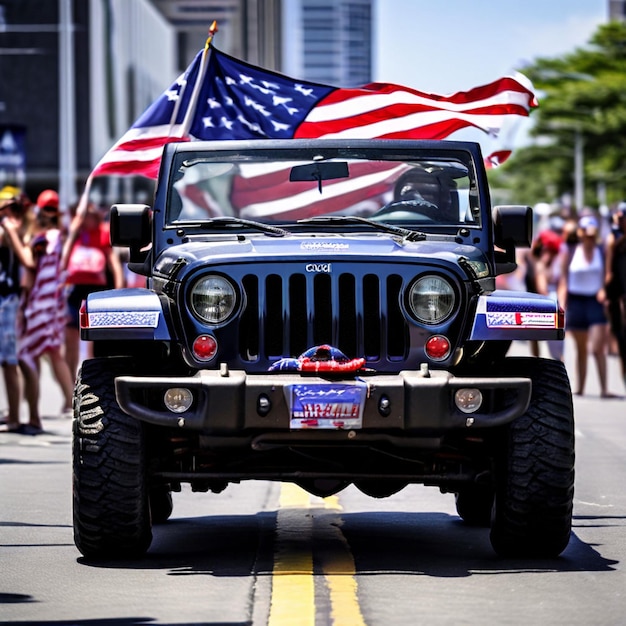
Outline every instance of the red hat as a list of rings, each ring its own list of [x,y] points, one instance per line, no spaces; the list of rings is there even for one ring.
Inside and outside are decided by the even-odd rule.
[[[558,253],[560,249],[563,240],[558,234],[553,231],[549,230],[544,230],[538,234],[538,238],[539,242],[543,249],[556,253]]]
[[[51,189],[46,189],[39,194],[36,204],[40,209],[46,207],[54,208],[58,210],[59,206],[59,198],[57,192]]]

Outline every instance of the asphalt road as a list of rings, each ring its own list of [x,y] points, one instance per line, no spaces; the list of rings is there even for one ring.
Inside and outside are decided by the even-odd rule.
[[[144,560],[88,564],[73,545],[71,511],[70,420],[54,416],[61,407],[61,396],[46,374],[43,385],[42,410],[47,433],[35,437],[0,433],[0,622],[16,624],[78,624],[86,626],[162,624],[241,625],[245,624],[300,625],[533,624],[559,625],[624,624],[626,612],[626,400],[599,400],[594,369],[590,368],[589,396],[575,399],[577,430],[577,468],[574,529],[570,544],[560,558],[546,561],[499,559],[492,551],[486,529],[466,528],[455,514],[453,497],[424,486],[409,487],[389,499],[371,499],[351,487],[325,501],[288,486],[258,481],[231,486],[220,495],[193,493],[188,489],[174,495],[174,514],[168,523],[155,527],[152,547]],[[623,393],[616,359],[609,366],[612,390]],[[524,354],[523,343],[515,349]]]

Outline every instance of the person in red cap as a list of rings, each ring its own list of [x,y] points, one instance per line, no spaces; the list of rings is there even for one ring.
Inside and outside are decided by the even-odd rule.
[[[534,242],[532,248],[532,253],[535,259],[534,264],[536,292],[557,299],[557,294],[560,270],[558,259],[563,243],[562,237],[552,230],[547,229],[540,232]],[[551,358],[562,361],[564,360],[564,342],[560,340],[546,341]]]
[[[51,210],[54,212],[58,212],[59,208],[59,200],[58,193],[54,190],[50,189],[46,189],[40,193],[37,199],[36,204],[39,209],[43,211],[47,210]]]

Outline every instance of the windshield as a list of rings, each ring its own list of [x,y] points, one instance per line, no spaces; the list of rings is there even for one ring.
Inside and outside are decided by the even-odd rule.
[[[214,218],[230,217],[286,226],[314,218],[356,217],[421,229],[432,226],[479,226],[479,207],[471,170],[462,161],[451,158],[414,160],[376,160],[357,158],[316,158],[304,160],[268,160],[267,155],[239,157],[231,154],[228,161],[218,160],[212,154],[192,155],[187,154],[176,166],[168,204],[168,223],[174,225],[198,223]]]

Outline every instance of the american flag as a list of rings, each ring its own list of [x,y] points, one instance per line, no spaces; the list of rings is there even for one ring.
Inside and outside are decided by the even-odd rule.
[[[431,94],[394,84],[374,83],[353,89],[345,89],[302,81],[248,64],[223,53],[213,46],[208,46],[204,51],[200,51],[185,72],[147,109],[124,135],[104,156],[93,170],[92,175],[143,175],[153,178],[157,176],[163,147],[167,142],[195,140],[310,138],[322,137],[349,138],[443,139],[464,128],[474,127],[494,138],[510,117],[526,117],[537,102],[530,82],[522,75],[504,77],[482,86],[448,95]]]

